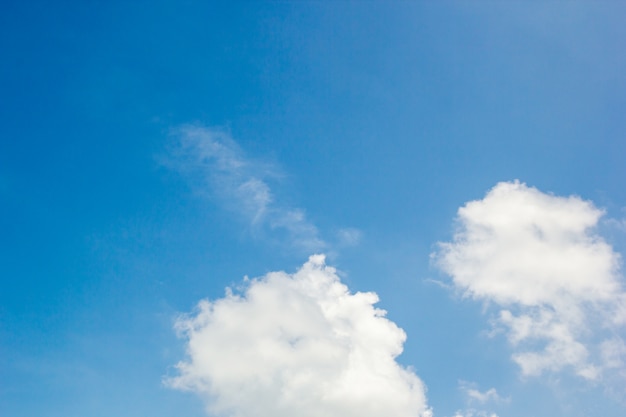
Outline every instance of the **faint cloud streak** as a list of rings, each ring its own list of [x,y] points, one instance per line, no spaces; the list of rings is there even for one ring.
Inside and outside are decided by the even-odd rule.
[[[470,403],[475,402],[482,404],[490,402],[500,403],[501,402],[508,402],[510,398],[502,398],[494,387],[482,392],[478,389],[475,383],[471,383],[466,381],[459,381],[459,386],[461,390],[465,393]]]
[[[277,198],[269,182],[280,178],[279,170],[275,166],[248,158],[227,131],[198,125],[184,125],[172,131],[172,136],[176,139],[168,164],[188,178],[198,193],[215,198],[228,210],[236,213],[248,223],[255,234],[271,238],[280,236],[280,240],[309,253],[321,250],[327,247],[326,242],[322,239],[316,226],[308,220],[303,209],[286,205]]]

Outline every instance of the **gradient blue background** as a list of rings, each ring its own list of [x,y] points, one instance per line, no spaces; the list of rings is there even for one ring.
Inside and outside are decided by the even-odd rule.
[[[449,416],[466,405],[457,380],[475,381],[483,390],[493,387],[512,400],[497,410],[500,416],[623,416],[626,405],[597,387],[566,377],[521,380],[503,338],[485,338],[489,325],[478,304],[462,300],[427,280],[441,278],[428,262],[434,243],[451,238],[455,211],[466,201],[479,198],[499,181],[516,179],[559,195],[578,194],[606,209],[608,218],[623,219],[626,202],[626,8],[622,2],[251,2],[134,1],[30,2],[3,1],[0,10],[0,413],[6,417],[140,416],[203,416],[202,404],[195,396],[166,389],[161,382],[184,353],[171,325],[177,313],[188,311],[203,297],[219,298],[227,285],[274,270],[294,271],[310,255],[252,237],[243,221],[215,201],[197,196],[185,179],[162,164],[172,143],[169,130],[189,121],[228,129],[248,156],[276,164],[286,175],[276,192],[281,201],[303,208],[325,237],[342,227],[356,227],[364,233],[360,245],[340,250],[328,261],[346,273],[345,280],[352,290],[377,291],[389,316],[409,334],[400,362],[413,366],[429,388],[428,397],[436,416]],[[625,254],[625,233],[607,228],[607,239]]]

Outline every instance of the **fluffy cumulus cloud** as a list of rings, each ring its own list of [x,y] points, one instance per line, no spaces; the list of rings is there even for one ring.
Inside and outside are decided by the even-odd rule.
[[[210,413],[219,416],[248,417],[412,417],[432,415],[426,404],[424,384],[413,372],[397,363],[396,358],[402,351],[406,333],[385,317],[385,311],[373,307],[378,300],[376,293],[351,293],[341,281],[333,268],[325,265],[324,256],[313,256],[294,275],[276,271],[258,279],[247,281],[238,293],[228,290],[225,297],[214,301],[202,301],[195,313],[178,320],[177,327],[186,341],[187,358],[177,365],[178,375],[166,381],[171,387],[197,392],[206,399]]]
[[[481,200],[469,202],[458,210],[458,228],[452,242],[441,243],[434,257],[436,264],[452,278],[454,287],[464,295],[499,307],[494,322],[497,330],[504,331],[514,349],[513,358],[524,375],[536,375],[568,369],[587,379],[597,379],[610,370],[622,372],[625,361],[623,335],[626,313],[626,297],[620,272],[620,256],[593,230],[604,213],[590,202],[576,196],[562,197],[544,193],[517,181],[499,183]]]

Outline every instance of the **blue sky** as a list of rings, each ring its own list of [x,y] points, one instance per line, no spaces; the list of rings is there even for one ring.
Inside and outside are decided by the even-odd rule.
[[[626,8],[620,2],[139,2],[4,2],[0,8],[0,358],[0,414],[10,416],[200,416],[365,415],[359,398],[378,398],[389,414],[438,417],[623,416],[626,409],[626,284],[620,258],[626,251],[626,53]],[[278,327],[294,333],[289,359],[271,357]],[[293,340],[317,340],[321,347],[303,347]],[[225,380],[213,365],[233,366]],[[263,373],[235,372],[266,363]],[[331,392],[329,403],[316,401],[318,392]],[[380,301],[372,307],[373,299],[356,293],[376,292]],[[214,310],[196,307],[201,300],[211,300]],[[312,291],[310,281],[332,292]]]

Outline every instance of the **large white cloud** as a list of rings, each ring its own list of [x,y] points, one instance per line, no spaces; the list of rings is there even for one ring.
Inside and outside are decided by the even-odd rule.
[[[525,375],[538,375],[546,371],[559,371],[567,367],[587,379],[597,379],[606,371],[624,364],[621,334],[626,303],[620,272],[620,256],[593,230],[603,213],[591,203],[576,196],[560,197],[544,193],[517,181],[499,183],[481,200],[469,202],[458,210],[458,229],[452,242],[441,243],[434,259],[438,266],[452,277],[454,286],[466,296],[498,306],[500,310],[495,321],[496,327],[506,332],[509,341],[514,347],[513,358]]]
[[[207,399],[209,413],[220,416],[249,417],[412,417],[432,415],[427,407],[424,384],[412,371],[399,365],[395,359],[402,351],[406,333],[385,317],[385,311],[375,308],[378,298],[375,293],[351,293],[341,282],[334,269],[325,265],[323,256],[315,255],[294,274],[275,271],[261,278],[246,282],[242,295],[237,295],[229,290],[223,299],[200,302],[197,313],[178,319],[177,326],[187,343],[187,359],[177,365],[179,375],[168,380],[170,386],[197,392]]]

